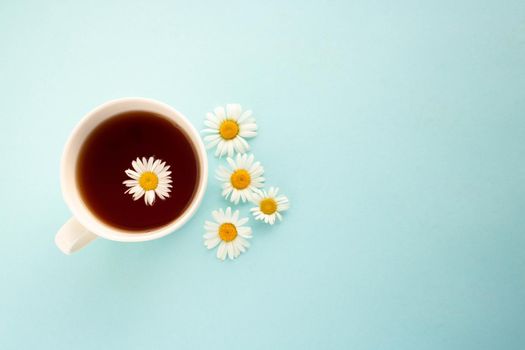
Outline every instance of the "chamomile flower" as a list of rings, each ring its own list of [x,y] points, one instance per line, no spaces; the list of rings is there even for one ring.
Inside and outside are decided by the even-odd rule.
[[[289,201],[287,197],[283,195],[278,196],[279,188],[269,187],[268,193],[265,189],[254,194],[252,200],[257,206],[250,209],[256,220],[262,220],[266,223],[273,225],[277,217],[281,222],[282,218],[281,212],[285,211],[289,209]]]
[[[249,218],[239,218],[239,209],[232,213],[232,209],[228,207],[225,212],[221,209],[211,212],[215,222],[205,221],[204,245],[210,250],[219,245],[216,255],[218,259],[225,260],[226,256],[232,259],[237,258],[240,254],[245,252],[250,245],[247,240],[253,237],[251,228],[243,225],[248,222]]]
[[[170,166],[166,166],[166,163],[161,160],[150,156],[147,160],[144,156],[142,159],[138,158],[131,163],[133,169],[128,169],[124,172],[131,178],[122,182],[129,188],[124,192],[130,194],[135,201],[144,196],[145,204],[150,206],[153,205],[157,195],[162,200],[169,197],[171,192],[172,182],[169,170]]]
[[[207,113],[205,124],[208,127],[201,132],[210,134],[203,138],[207,143],[207,149],[217,146],[215,156],[221,157],[226,154],[231,158],[235,151],[242,154],[250,149],[248,142],[244,139],[253,137],[257,135],[257,126],[255,120],[252,116],[252,111],[248,110],[243,112],[240,104],[226,104],[226,110],[222,107],[216,107],[213,113]]]
[[[229,157],[226,159],[231,169],[228,169],[222,166],[217,170],[216,175],[217,179],[222,182],[222,195],[227,199],[236,204],[241,200],[245,202],[252,199],[252,195],[257,192],[259,188],[263,187],[264,177],[262,177],[264,170],[259,161],[254,163],[254,158],[253,154],[249,156],[246,154],[237,154],[235,161]]]

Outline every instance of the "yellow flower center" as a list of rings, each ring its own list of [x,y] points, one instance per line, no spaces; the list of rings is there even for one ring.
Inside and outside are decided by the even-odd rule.
[[[220,225],[218,234],[223,241],[228,242],[233,241],[237,236],[237,231],[236,226],[230,223],[224,223]]]
[[[142,173],[142,174],[139,179],[139,184],[145,191],[154,190],[157,188],[158,184],[158,176],[154,173],[149,171]]]
[[[232,186],[236,189],[241,190],[246,188],[250,185],[251,181],[251,179],[250,175],[247,170],[243,169],[239,169],[235,171],[231,175],[230,179]]]
[[[260,211],[267,215],[270,215],[276,212],[277,210],[277,205],[276,201],[272,198],[264,198],[260,203]]]
[[[237,122],[228,118],[221,123],[219,130],[220,135],[223,139],[228,140],[234,139],[238,134],[239,132],[239,126]]]

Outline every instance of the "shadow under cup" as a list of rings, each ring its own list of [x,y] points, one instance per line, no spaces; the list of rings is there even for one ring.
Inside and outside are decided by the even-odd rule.
[[[196,192],[200,174],[196,152],[189,138],[182,129],[161,115],[145,111],[129,111],[111,117],[96,127],[88,136],[80,150],[76,166],[76,181],[82,198],[88,208],[99,219],[108,225],[131,232],[153,230],[166,225],[178,218],[190,204]],[[133,167],[131,162],[138,159],[146,161],[152,159],[165,162],[169,172],[170,182],[167,196],[162,198],[155,191],[160,189],[149,189],[156,199],[151,203],[147,202],[145,192],[149,187],[143,188],[137,183],[139,193],[145,193],[140,197],[125,192],[130,189],[122,183],[126,180],[133,180],[124,172],[128,169],[138,172],[139,176],[145,173],[158,181],[159,172],[154,172]]]

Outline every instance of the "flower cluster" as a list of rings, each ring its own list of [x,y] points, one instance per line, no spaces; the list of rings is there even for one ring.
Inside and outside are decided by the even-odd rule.
[[[209,134],[203,138],[207,143],[207,149],[216,147],[215,155],[219,157],[226,155],[227,166],[220,166],[216,173],[216,178],[222,183],[222,196],[234,204],[250,202],[255,205],[250,210],[255,220],[259,220],[271,225],[275,223],[276,219],[283,220],[282,212],[289,210],[289,202],[286,196],[278,194],[279,188],[273,187],[265,188],[264,168],[255,158],[253,154],[246,153],[250,148],[247,139],[257,136],[257,125],[251,110],[243,111],[239,104],[227,104],[226,108],[220,107],[215,108],[213,113],[207,113],[205,122],[206,128],[201,132]],[[248,218],[239,218],[239,210],[232,211],[231,206],[225,210],[221,209],[211,212],[215,222],[205,221],[204,245],[209,249],[214,249],[218,244],[217,257],[223,261],[227,257],[234,260],[249,247],[248,239],[252,238],[252,229],[244,225],[248,222]]]

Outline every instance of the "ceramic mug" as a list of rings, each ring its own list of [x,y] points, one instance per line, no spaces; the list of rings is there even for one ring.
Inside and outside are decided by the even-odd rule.
[[[66,204],[74,215],[60,229],[56,235],[55,242],[59,249],[66,254],[70,254],[84,247],[94,239],[100,237],[115,241],[128,242],[138,242],[151,240],[163,237],[175,231],[184,225],[196,211],[201,202],[206,189],[208,172],[208,163],[205,148],[198,132],[183,115],[168,105],[151,99],[139,98],[124,98],[110,101],[96,108],[83,117],[71,134],[65,146],[61,162],[61,189]],[[80,149],[87,137],[100,123],[117,114],[136,110],[148,111],[159,114],[170,120],[184,130],[188,136],[197,154],[200,177],[195,194],[184,213],[167,225],[154,230],[130,232],[110,226],[99,219],[89,210],[83,201],[76,180],[76,165]]]

